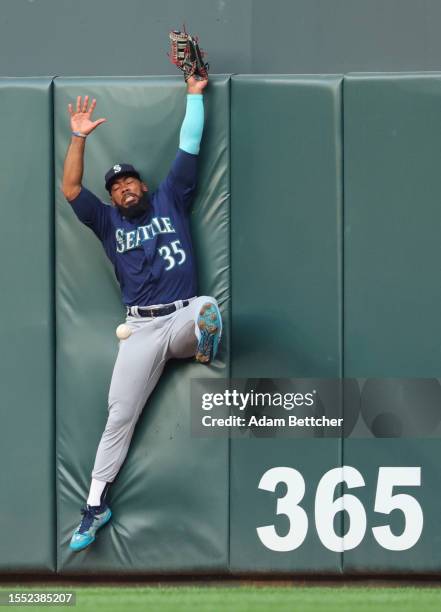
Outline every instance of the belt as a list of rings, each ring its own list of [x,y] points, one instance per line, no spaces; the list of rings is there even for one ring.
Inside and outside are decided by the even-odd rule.
[[[170,304],[162,307],[151,308],[147,307],[137,307],[137,314],[142,317],[157,317],[169,315],[177,310],[176,304]],[[190,300],[183,300],[182,303],[182,307],[188,306]],[[127,307],[127,315],[131,315],[131,307]]]

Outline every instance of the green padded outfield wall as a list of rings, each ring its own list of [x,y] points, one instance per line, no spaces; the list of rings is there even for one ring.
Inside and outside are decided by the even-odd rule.
[[[1,157],[5,207],[11,220],[3,237],[3,418],[0,451],[5,466],[0,477],[2,542],[0,571],[77,574],[203,572],[428,572],[441,570],[441,479],[439,473],[441,387],[437,380],[441,352],[439,312],[441,289],[437,280],[441,249],[438,229],[441,219],[438,193],[441,146],[438,136],[441,73],[331,76],[213,76],[206,98],[206,127],[202,146],[199,189],[191,214],[202,291],[219,298],[226,326],[219,360],[209,368],[187,361],[170,363],[138,424],[128,458],[108,496],[115,516],[90,549],[75,556],[67,546],[87,494],[96,448],[107,417],[107,393],[117,348],[115,328],[125,318],[114,273],[96,237],[78,221],[60,192],[63,158],[70,137],[66,103],[87,93],[98,98],[97,115],[109,118],[87,142],[85,184],[106,200],[102,175],[114,162],[126,160],[140,167],[153,190],[165,175],[175,154],[185,106],[185,89],[181,77],[117,78],[60,78],[4,79],[0,81],[3,143]],[[226,377],[231,373],[235,378],[302,377],[306,378],[359,377],[363,392],[356,439],[262,438],[256,430],[232,440],[192,438],[190,428],[190,378]],[[342,554],[321,544],[314,521],[314,495],[322,475],[342,463],[358,470],[365,484],[350,491],[362,502],[367,518],[364,536],[356,547]],[[294,550],[278,552],[264,547],[255,528],[272,524],[281,536],[289,529],[286,517],[276,515],[276,501],[285,494],[281,483],[274,493],[257,489],[264,472],[282,466],[300,471],[307,489],[299,505],[306,510],[309,524],[306,539]],[[380,467],[421,469],[421,485],[394,486],[392,494],[410,494],[422,509],[422,534],[411,548],[397,552],[379,544],[371,529],[390,524],[395,539],[410,525],[401,511],[374,511]],[[232,217],[230,226],[230,103]],[[408,421],[409,411],[418,412],[419,422]],[[349,529],[353,515],[340,513]],[[230,308],[233,341],[230,360]],[[54,198],[56,239],[54,268]],[[335,498],[346,488],[335,488]]]
[[[384,572],[439,571],[441,567],[441,480],[439,470],[441,445],[439,439],[426,440],[422,438],[439,430],[439,386],[436,380],[407,381],[398,379],[434,379],[441,374],[441,285],[439,281],[441,254],[440,228],[441,224],[440,186],[441,156],[441,74],[349,74],[344,81],[344,133],[345,203],[344,252],[345,266],[344,375],[374,379],[365,384],[362,399],[362,413],[365,422],[371,425],[377,436],[397,435],[399,439],[350,439],[344,441],[344,463],[356,467],[367,483],[356,492],[367,510],[367,532],[361,544],[344,555],[344,571]],[[381,546],[373,536],[372,527],[390,524],[396,536],[405,530],[404,514],[397,510],[390,515],[373,512],[379,466],[412,466],[421,468],[421,486],[396,487],[393,492],[412,495],[422,507],[425,524],[419,541],[409,549],[397,552]],[[419,421],[406,422],[406,404]],[[430,405],[430,389],[434,389],[435,404]]]
[[[333,378],[341,376],[341,251],[342,175],[341,76],[233,76],[232,84],[232,376],[244,378],[273,377]],[[247,439],[232,439],[231,444],[231,479],[230,568],[234,571],[257,571],[340,572],[342,556],[323,547],[314,528],[312,495],[323,472],[341,465],[341,443],[339,439],[261,439],[256,431]],[[265,547],[257,536],[256,527],[273,524],[280,535],[286,534],[289,527],[286,517],[276,517],[276,499],[284,494],[281,484],[275,493],[258,490],[259,479],[268,469],[281,466],[294,468],[302,474],[307,486],[302,506],[307,511],[310,523],[307,537],[299,548],[286,552],[276,552]]]
[[[80,517],[79,510],[87,495],[95,453],[107,417],[107,393],[117,349],[115,329],[124,316],[117,284],[101,245],[90,230],[79,223],[59,190],[63,161],[70,135],[66,105],[79,94],[97,97],[96,116],[104,116],[109,120],[89,138],[87,145],[84,184],[107,202],[103,181],[104,172],[114,163],[126,161],[138,167],[153,190],[167,173],[178,146],[180,126],[185,113],[186,88],[180,77],[152,78],[111,78],[56,79],[55,84],[56,217],[57,396],[58,570],[67,573],[193,572],[226,570],[228,561],[228,440],[193,439],[190,433],[190,378],[228,376],[229,358],[228,332],[224,336],[219,359],[210,367],[188,361],[169,363],[137,426],[128,457],[109,493],[109,501],[115,516],[91,549],[80,555],[71,552],[68,547],[70,536]],[[200,177],[197,196],[192,209],[192,226],[199,269],[200,292],[213,295],[219,300],[227,331],[229,327],[229,77],[214,76],[205,98],[206,124],[200,156]]]
[[[52,96],[51,78],[11,79],[0,79],[0,120],[2,145],[0,150],[3,220],[1,247],[0,281],[2,289],[2,314],[0,326],[1,354],[0,382],[2,390],[0,441],[0,493],[2,501],[0,508],[1,545],[0,550],[0,571],[52,572],[55,566],[55,534],[54,409],[54,320],[53,297]]]

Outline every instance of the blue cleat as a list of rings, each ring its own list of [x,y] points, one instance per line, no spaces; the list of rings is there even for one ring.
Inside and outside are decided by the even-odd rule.
[[[70,544],[70,548],[75,551],[79,551],[84,549],[92,543],[95,539],[96,531],[107,523],[110,519],[112,515],[110,508],[104,504],[100,506],[89,506],[87,505],[81,509],[81,513],[83,516],[81,522],[73,533]]]
[[[220,312],[216,305],[210,302],[206,302],[202,307],[199,314],[197,322],[201,335],[197,349],[196,360],[202,363],[209,363],[215,359],[217,353],[218,347],[222,332],[222,322]]]

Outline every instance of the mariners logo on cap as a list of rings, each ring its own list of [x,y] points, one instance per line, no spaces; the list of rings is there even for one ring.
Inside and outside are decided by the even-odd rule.
[[[117,173],[121,171],[121,166],[118,164],[117,164],[113,166],[113,171]]]

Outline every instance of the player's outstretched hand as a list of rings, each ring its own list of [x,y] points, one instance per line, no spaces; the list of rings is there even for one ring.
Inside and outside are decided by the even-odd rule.
[[[202,94],[204,90],[208,83],[208,79],[199,80],[197,79],[193,76],[192,76],[188,78],[187,83],[187,93],[192,94]]]
[[[72,103],[68,105],[68,111],[70,115],[71,129],[86,135],[90,134],[95,128],[106,121],[106,118],[101,118],[92,122],[92,115],[96,105],[96,99],[93,99],[89,107],[89,96],[85,96],[84,101],[82,101],[82,96],[77,96],[76,109],[74,112]]]

